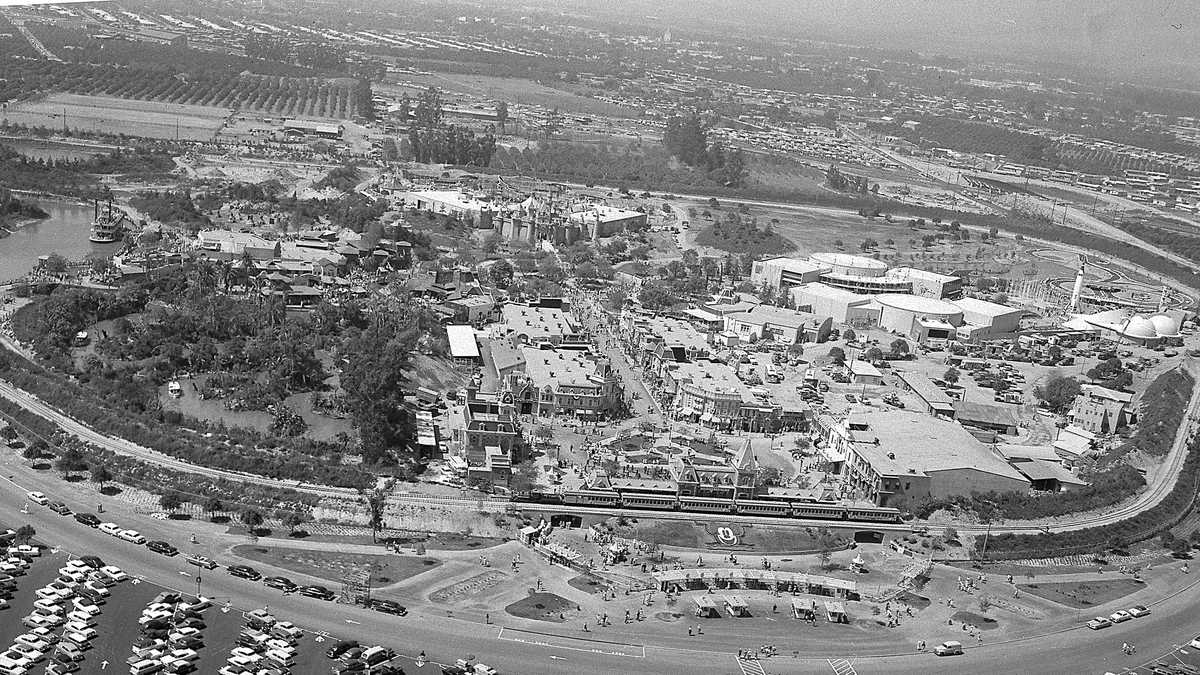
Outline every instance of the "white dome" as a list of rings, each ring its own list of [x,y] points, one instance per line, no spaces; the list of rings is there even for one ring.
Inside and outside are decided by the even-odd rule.
[[[1149,318],[1159,337],[1176,337],[1179,333],[1179,324],[1177,320],[1170,316],[1165,314],[1157,314]]]
[[[1150,339],[1156,338],[1158,334],[1155,325],[1149,320],[1141,316],[1134,316],[1129,319],[1122,332],[1125,335],[1133,338]]]

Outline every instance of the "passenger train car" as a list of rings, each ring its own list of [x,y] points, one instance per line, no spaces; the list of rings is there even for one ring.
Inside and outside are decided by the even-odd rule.
[[[785,518],[897,523],[901,521],[901,512],[896,508],[867,506],[853,506],[831,501],[816,501],[798,498],[766,496],[758,499],[732,499],[686,496],[665,493],[595,490],[570,490],[560,493],[534,492],[513,494],[512,501],[576,506],[731,514]]]

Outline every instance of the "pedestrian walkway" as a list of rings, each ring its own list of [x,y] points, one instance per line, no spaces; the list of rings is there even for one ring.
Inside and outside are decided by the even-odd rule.
[[[741,671],[742,675],[768,675],[758,660],[747,660],[737,656],[735,659]]]
[[[828,662],[835,675],[857,675],[857,672],[851,662],[845,659],[828,659]]]

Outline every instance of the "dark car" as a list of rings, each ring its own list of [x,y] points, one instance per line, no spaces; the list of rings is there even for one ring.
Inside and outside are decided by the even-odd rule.
[[[196,617],[190,617],[182,620],[178,620],[173,624],[177,628],[181,628],[188,627],[195,628],[198,630],[204,630],[207,626],[203,619]]]
[[[344,675],[365,672],[367,666],[364,662],[355,660],[346,663],[337,671],[338,675]]]
[[[349,649],[339,657],[343,662],[348,663],[359,659],[365,650],[362,646],[357,646]]]
[[[49,509],[61,515],[70,515],[72,512],[70,508],[64,503],[60,501],[55,501],[47,505]]]
[[[172,591],[163,591],[154,596],[151,602],[155,604],[160,603],[176,604],[182,601],[182,594]]]
[[[368,602],[368,607],[377,611],[384,613],[402,616],[408,614],[405,607],[393,601],[377,599],[373,599]]]
[[[178,555],[179,552],[177,548],[167,542],[159,540],[153,540],[145,544],[146,548],[154,552],[167,556],[173,556]]]
[[[75,513],[74,518],[80,523],[94,528],[99,526],[101,521],[95,514],[89,513]]]
[[[258,580],[263,576],[258,571],[251,567],[244,565],[231,565],[227,567],[227,571],[233,576],[240,578],[251,580]]]
[[[80,561],[93,569],[100,569],[105,566],[105,562],[97,556],[91,555],[84,555],[79,558]]]
[[[344,640],[336,643],[325,652],[326,656],[330,658],[337,658],[349,650],[358,647],[359,643],[354,640]]]
[[[306,597],[327,600],[332,600],[336,597],[334,593],[325,587],[317,585],[307,586],[299,588],[298,593]]]
[[[266,586],[287,592],[294,592],[298,587],[298,585],[286,577],[278,576],[264,578],[263,582]]]

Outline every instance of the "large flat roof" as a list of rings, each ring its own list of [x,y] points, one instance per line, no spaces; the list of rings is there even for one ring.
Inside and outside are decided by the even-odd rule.
[[[726,315],[727,319],[740,321],[753,324],[764,324],[768,323],[789,328],[799,328],[810,323],[821,322],[821,318],[814,314],[778,307],[771,305],[759,304],[746,311],[730,313]]]
[[[549,386],[554,389],[561,385],[599,387],[598,383],[590,379],[596,369],[596,362],[585,352],[577,350],[543,349],[532,347],[525,347],[521,350],[525,360],[525,372],[539,389]]]
[[[996,317],[1022,313],[1023,310],[992,302],[970,297],[964,297],[960,299],[949,302],[958,307],[964,311],[991,317]]]
[[[529,340],[574,334],[578,331],[572,315],[560,308],[538,307],[508,303],[501,308],[502,322],[506,329],[517,335],[523,335]]]
[[[940,316],[950,316],[962,314],[962,309],[948,302],[936,299],[905,294],[881,294],[876,297],[876,301],[885,307],[921,314]]]
[[[455,358],[478,358],[480,353],[473,327],[469,325],[450,325],[446,327],[451,356]]]
[[[850,419],[853,424],[866,424],[867,430],[849,432],[854,441],[854,449],[871,463],[875,470],[884,475],[925,474],[941,471],[970,469],[1023,481],[1024,477],[959,424],[922,414],[903,411],[856,412]]]

